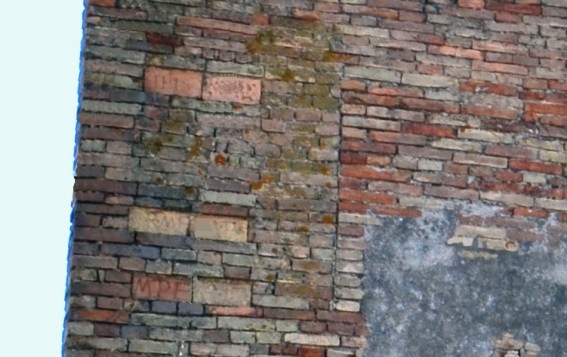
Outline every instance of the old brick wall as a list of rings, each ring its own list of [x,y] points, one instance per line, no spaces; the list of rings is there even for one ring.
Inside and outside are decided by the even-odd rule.
[[[308,357],[501,355],[507,353],[554,356],[567,349],[567,338],[558,332],[566,313],[561,307],[567,295],[567,191],[566,187],[567,81],[565,74],[567,5],[563,0],[343,0],[89,0],[86,6],[74,208],[64,354],[75,357],[138,356],[301,356]]]

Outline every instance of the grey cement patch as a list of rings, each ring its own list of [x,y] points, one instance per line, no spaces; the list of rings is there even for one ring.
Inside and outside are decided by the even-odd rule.
[[[506,331],[542,347],[542,356],[551,357],[567,356],[567,237],[554,237],[554,249],[549,249],[546,243],[523,244],[517,253],[499,252],[496,259],[465,260],[458,255],[462,248],[447,245],[446,241],[454,232],[457,219],[454,211],[433,211],[418,219],[405,219],[382,217],[382,226],[367,228],[368,246],[365,256],[366,275],[364,281],[365,296],[362,309],[371,331],[366,357],[441,357],[446,356],[489,357],[493,351],[493,342]],[[544,235],[551,220],[542,220],[538,223]]]

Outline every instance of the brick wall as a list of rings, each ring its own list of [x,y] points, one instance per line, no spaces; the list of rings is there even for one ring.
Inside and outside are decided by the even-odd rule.
[[[485,334],[470,335],[471,343],[445,347],[412,341],[390,331],[409,325],[407,313],[430,313],[436,309],[413,305],[408,290],[438,294],[401,281],[415,271],[458,266],[464,272],[507,274],[524,258],[526,274],[536,273],[554,290],[565,288],[563,252],[567,231],[566,147],[567,105],[566,57],[567,5],[563,0],[435,0],[423,1],[363,0],[89,0],[86,7],[74,205],[65,342],[67,357],[143,356],[296,356],[311,357],[386,356],[461,355],[515,352],[538,356],[544,340],[556,350],[567,342],[545,329],[535,332],[520,317],[502,326],[486,318]],[[517,304],[540,302],[542,291],[533,291]],[[559,315],[560,296],[542,305]],[[462,287],[488,291],[490,287],[469,280]],[[440,332],[445,342],[467,337],[447,331]],[[434,276],[451,277],[450,271],[430,271],[431,284],[437,287]],[[430,329],[427,323],[412,332],[426,336]],[[426,237],[435,237],[428,246],[417,246]],[[408,307],[396,312],[393,301]]]

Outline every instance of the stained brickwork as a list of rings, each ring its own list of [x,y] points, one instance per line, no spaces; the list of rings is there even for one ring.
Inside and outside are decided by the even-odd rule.
[[[411,259],[447,262],[448,253],[466,264],[492,264],[539,249],[557,252],[567,238],[567,150],[566,57],[567,4],[557,0],[419,0],[88,0],[86,7],[74,206],[64,353],[71,357],[146,356],[291,356],[318,357],[434,355],[393,348],[374,320],[404,316],[375,312],[379,298],[371,269],[384,269],[387,275],[424,266]],[[436,223],[439,229],[422,230],[439,237],[444,256],[427,255],[427,249],[400,253],[405,265],[377,266],[368,257],[390,258],[367,252],[375,239],[421,238],[405,232],[400,222],[413,227]],[[538,341],[515,339],[503,329],[484,341],[501,354],[525,353],[534,357],[547,348]],[[476,354],[455,347],[447,356]],[[379,246],[395,257],[399,246]],[[555,277],[554,284],[563,286],[567,280]]]

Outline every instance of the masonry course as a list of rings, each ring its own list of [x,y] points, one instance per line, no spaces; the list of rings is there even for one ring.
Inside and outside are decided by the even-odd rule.
[[[567,124],[565,48],[567,4],[559,0],[294,0],[88,0],[85,6],[81,80],[64,355],[78,357],[161,356],[290,356],[313,357],[383,356],[560,356],[567,348],[563,330],[565,279],[564,245],[567,238]]]

